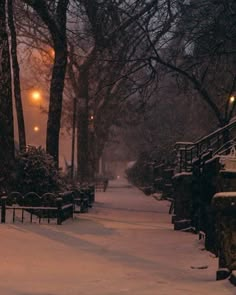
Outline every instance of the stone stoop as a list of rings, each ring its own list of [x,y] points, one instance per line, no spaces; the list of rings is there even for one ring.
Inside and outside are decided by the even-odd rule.
[[[230,276],[229,280],[235,287],[236,285],[236,270],[232,271],[232,272]]]
[[[227,278],[229,278],[229,277],[231,273],[229,269],[227,268],[219,268],[216,273],[216,280],[223,280]]]
[[[187,229],[191,227],[191,220],[189,219],[184,219],[182,220],[178,220],[174,221],[174,230],[182,230]]]

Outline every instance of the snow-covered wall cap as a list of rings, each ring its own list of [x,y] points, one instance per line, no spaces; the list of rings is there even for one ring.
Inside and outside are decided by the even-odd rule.
[[[192,174],[192,172],[180,172],[182,173],[177,173],[171,178],[176,178],[184,176],[191,176]]]
[[[137,161],[130,161],[129,163],[128,161],[126,168],[129,169],[130,169],[135,165]]]
[[[192,145],[195,143],[191,142],[176,142],[175,145]]]
[[[225,174],[227,173],[236,174],[236,169],[222,169],[221,168],[220,173]]]
[[[236,192],[218,192],[220,193],[216,193],[213,197],[214,198],[220,198],[235,197],[236,199]]]
[[[215,156],[206,161],[205,160],[205,164],[208,164],[215,161],[215,160],[220,159],[220,156],[219,155],[215,155]]]
[[[221,214],[226,214],[226,213],[235,215],[236,211],[236,192],[220,192],[215,194],[212,200],[212,208],[217,211]]]

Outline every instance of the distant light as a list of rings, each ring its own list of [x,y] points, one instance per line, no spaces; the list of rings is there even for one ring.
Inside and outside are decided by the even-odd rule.
[[[33,100],[37,101],[41,99],[41,95],[39,91],[35,90],[36,91],[33,91],[31,95]]]
[[[94,118],[93,114],[92,116],[91,114],[90,119],[93,120]]]
[[[235,96],[231,96],[230,98],[230,102],[233,103],[235,102]]]
[[[36,132],[38,132],[40,130],[39,126],[34,126],[33,130]]]

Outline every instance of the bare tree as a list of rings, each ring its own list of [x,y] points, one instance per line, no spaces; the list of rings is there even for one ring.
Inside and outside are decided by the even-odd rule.
[[[0,162],[2,168],[0,174],[0,180],[1,186],[4,186],[6,190],[10,181],[10,175],[14,162],[14,141],[13,118],[12,102],[11,79],[11,72],[9,50],[9,46],[7,33],[6,26],[6,1],[0,1],[0,131],[1,129],[0,136]]]
[[[88,23],[86,28],[90,33],[90,41],[91,45],[80,61],[74,64],[78,72],[77,76],[79,80],[77,84],[79,91],[78,95],[80,102],[77,104],[84,107],[80,107],[78,124],[78,154],[78,166],[79,178],[89,178],[88,162],[90,162],[89,157],[89,138],[88,134],[89,118],[89,113],[94,113],[95,137],[101,142],[106,140],[107,136],[105,136],[113,122],[114,113],[119,114],[119,105],[122,99],[123,94],[123,100],[128,93],[116,95],[115,92],[127,78],[134,71],[136,71],[148,64],[140,65],[140,61],[137,60],[129,65],[127,63],[128,57],[123,55],[134,53],[140,38],[139,29],[136,24],[137,19],[143,18],[143,22],[148,22],[157,9],[156,5],[158,1],[151,1],[148,3],[137,1],[131,5],[127,4],[126,1],[115,2],[99,1],[79,1],[83,6],[86,18]],[[111,85],[104,92],[100,92],[100,96],[95,94],[96,83],[94,79],[91,79],[92,73],[95,64],[98,65],[97,61],[104,59],[103,67],[99,67],[100,71],[100,82],[104,77],[103,72],[108,73],[109,77],[106,82]],[[100,87],[105,88],[105,84],[98,83]],[[125,7],[130,13],[124,13]],[[96,149],[98,145],[98,140],[96,140]],[[97,132],[103,128],[103,132]],[[97,151],[102,151],[100,147]],[[104,114],[110,113],[110,116]],[[103,127],[107,124],[107,128]],[[100,116],[104,119],[99,119]]]
[[[141,88],[145,88],[151,80],[148,76],[151,67],[146,57],[148,50],[152,49],[150,45],[143,45],[147,34],[140,29],[140,22],[143,27],[148,27],[154,15],[159,22],[158,41],[168,30],[171,17],[167,14],[163,17],[161,13],[163,6],[162,2],[152,0],[147,3],[143,1],[134,1],[130,4],[126,1],[111,2],[107,1],[71,1],[68,13],[69,24],[67,29],[67,37],[69,41],[69,60],[68,74],[73,90],[72,98],[77,97],[78,115],[78,136],[77,151],[79,177],[85,179],[90,177],[89,167],[91,147],[96,146],[95,156],[96,160],[101,153],[105,142],[108,137],[109,129],[122,112],[122,103]],[[50,32],[50,25],[45,20],[51,13],[55,21],[55,6],[51,1],[42,1],[42,8],[37,1],[24,1],[31,5],[39,15]],[[31,33],[38,32],[44,39],[45,31],[37,26]],[[93,136],[89,130],[91,124],[95,125]],[[144,68],[148,69],[141,74],[134,74],[142,71]],[[49,43],[47,32],[45,41]],[[93,113],[93,122],[89,119]],[[44,8],[44,17],[41,13]],[[95,140],[96,144],[90,142]],[[49,118],[51,113],[49,109]],[[148,78],[144,78],[145,74]]]
[[[154,72],[158,72],[158,65],[164,66],[170,72],[175,73],[179,82],[197,91],[198,95],[209,107],[216,117],[220,126],[227,124],[233,116],[235,110],[236,102],[233,98],[236,88],[235,62],[236,46],[235,39],[236,29],[235,22],[236,8],[235,1],[215,1],[211,0],[191,1],[185,2],[180,0],[175,6],[175,1],[169,0],[166,8],[166,12],[171,15],[173,20],[171,24],[170,30],[161,41],[155,39],[156,28],[146,28],[140,24],[140,29],[146,32],[146,41],[152,48],[151,54],[146,55]]]
[[[54,160],[58,163],[59,149],[59,140],[62,106],[64,83],[66,71],[67,59],[67,38],[66,33],[67,11],[69,0],[59,0],[57,3],[49,1],[39,0],[25,0],[25,2],[33,8],[40,17],[50,33],[53,42],[53,46],[55,54],[50,87],[50,100],[48,118],[47,128],[46,149],[49,154],[53,156]]]

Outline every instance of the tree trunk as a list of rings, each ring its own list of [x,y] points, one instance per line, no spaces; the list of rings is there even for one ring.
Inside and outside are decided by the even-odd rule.
[[[1,165],[0,174],[0,184],[3,189],[7,189],[11,179],[11,174],[12,168],[14,164],[14,140],[13,117],[12,99],[11,82],[11,72],[9,50],[8,38],[6,28],[6,1],[2,0],[0,3],[0,167]]]
[[[96,150],[96,145],[94,132],[93,127],[93,122],[90,122],[93,120],[89,120],[88,141],[88,162],[89,176],[89,180],[93,182],[94,182],[95,178],[96,170],[96,160],[95,156]]]
[[[61,34],[60,38],[58,37],[59,40],[55,40],[54,43],[55,57],[50,88],[50,100],[47,127],[46,149],[48,153],[52,156],[58,165],[59,159],[59,144],[60,126],[62,107],[63,94],[65,74],[66,74],[67,56],[67,49],[66,34]]]
[[[13,5],[12,0],[8,0],[8,23],[10,31],[11,41],[11,46],[12,68],[13,74],[14,92],[15,102],[18,126],[19,142],[19,147],[21,151],[25,149],[26,145],[26,139],[25,130],[24,117],[23,112],[21,95],[20,80],[20,73],[18,61],[17,56],[17,47],[16,34],[14,22],[13,9]]]
[[[47,152],[53,157],[58,167],[59,157],[59,141],[62,105],[64,85],[64,81],[66,72],[67,60],[67,39],[66,34],[67,12],[67,8],[70,0],[58,0],[54,7],[55,11],[51,10],[48,5],[47,1],[41,0],[24,0],[24,2],[31,6],[38,14],[41,18],[44,23],[47,27],[52,37],[55,55],[50,88],[50,100],[48,118],[47,126],[46,147]]]
[[[85,182],[89,180],[89,173],[88,164],[89,160],[88,149],[88,72],[85,68],[85,70],[81,70],[79,78],[79,89],[80,93],[78,109],[79,109],[78,117],[78,121],[76,122],[78,123],[77,130],[78,133],[77,138],[77,160],[78,178],[81,183]]]

